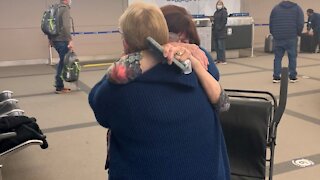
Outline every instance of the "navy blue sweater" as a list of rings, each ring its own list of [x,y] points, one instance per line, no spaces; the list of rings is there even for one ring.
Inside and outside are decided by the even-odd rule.
[[[206,50],[200,46],[199,47],[205,54],[208,59],[209,64],[208,66],[208,70],[217,81],[221,80],[220,79],[220,74],[218,69],[210,53]]]
[[[300,6],[299,6],[295,3],[288,1],[283,1],[274,7],[271,13],[270,18],[269,29],[270,27],[270,32],[276,40],[283,40],[296,38],[301,35],[304,25],[304,15],[302,10]]]
[[[97,85],[96,83],[89,96],[89,102],[93,110],[97,120],[102,126],[111,129],[109,179],[126,180],[193,180],[197,179],[206,180],[229,180],[229,166],[223,134],[217,116],[216,112],[212,107],[204,91],[201,87],[194,72],[188,75],[182,74],[175,66],[171,66],[164,64],[159,64],[143,74],[132,82],[124,85],[120,85],[109,83],[105,76]]]

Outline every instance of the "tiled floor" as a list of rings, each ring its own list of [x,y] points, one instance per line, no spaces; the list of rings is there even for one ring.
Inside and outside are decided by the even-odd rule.
[[[82,72],[79,84],[80,90],[76,88],[74,84],[66,84],[76,91],[69,94],[57,95],[53,93],[53,79],[55,71],[53,67],[46,65],[25,66],[0,68],[0,91],[6,89],[13,90],[15,98],[19,100],[20,107],[25,110],[26,115],[36,117],[40,126],[48,137],[49,148],[44,150],[36,146],[30,147],[6,159],[3,169],[3,180],[67,180],[71,179],[84,180],[99,180],[106,179],[106,173],[104,169],[104,161],[106,154],[105,136],[106,130],[98,126],[87,102],[87,96],[90,89],[104,74],[106,67],[84,68]],[[299,54],[298,63],[299,83],[289,84],[287,107],[278,129],[278,135],[275,158],[275,180],[317,180],[320,176],[320,61],[320,54]],[[249,89],[269,91],[278,97],[279,93],[279,84],[272,84],[273,55],[255,51],[256,57],[250,58],[228,59],[228,65],[218,65],[221,75],[221,83],[225,89]],[[292,159],[305,158],[313,161],[316,164],[310,167],[302,168],[292,165]],[[285,57],[282,64],[287,64],[287,58]]]

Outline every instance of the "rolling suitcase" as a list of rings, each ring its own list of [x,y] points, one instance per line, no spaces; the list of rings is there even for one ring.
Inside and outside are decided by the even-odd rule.
[[[270,34],[266,36],[265,41],[264,52],[268,53],[272,53],[274,49],[273,36]]]
[[[316,43],[313,36],[306,33],[304,33],[301,35],[300,48],[300,52],[307,52],[311,53],[315,52],[316,48]]]

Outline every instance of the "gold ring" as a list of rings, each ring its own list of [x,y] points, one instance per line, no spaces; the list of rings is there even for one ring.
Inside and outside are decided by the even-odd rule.
[[[184,52],[179,51],[175,53],[177,54],[176,55],[180,56],[184,54]]]

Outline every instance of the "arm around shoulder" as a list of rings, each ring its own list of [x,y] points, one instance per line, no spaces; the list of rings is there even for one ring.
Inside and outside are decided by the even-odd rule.
[[[96,118],[96,119],[100,125],[106,128],[109,128],[109,124],[107,121],[107,113],[105,110],[105,101],[106,97],[105,97],[108,92],[107,91],[109,84],[105,76],[92,88],[92,89],[89,94],[88,99],[90,106],[92,109]]]
[[[199,47],[205,54],[207,58],[209,63],[208,66],[208,71],[218,82],[220,78],[220,74],[218,69],[211,55],[208,51],[201,47]]]
[[[190,58],[191,62],[193,71],[195,72],[200,82],[200,83],[204,89],[211,103],[214,104],[218,102],[220,97],[221,89],[220,85],[216,79],[206,70],[204,69],[198,60],[193,57]]]

